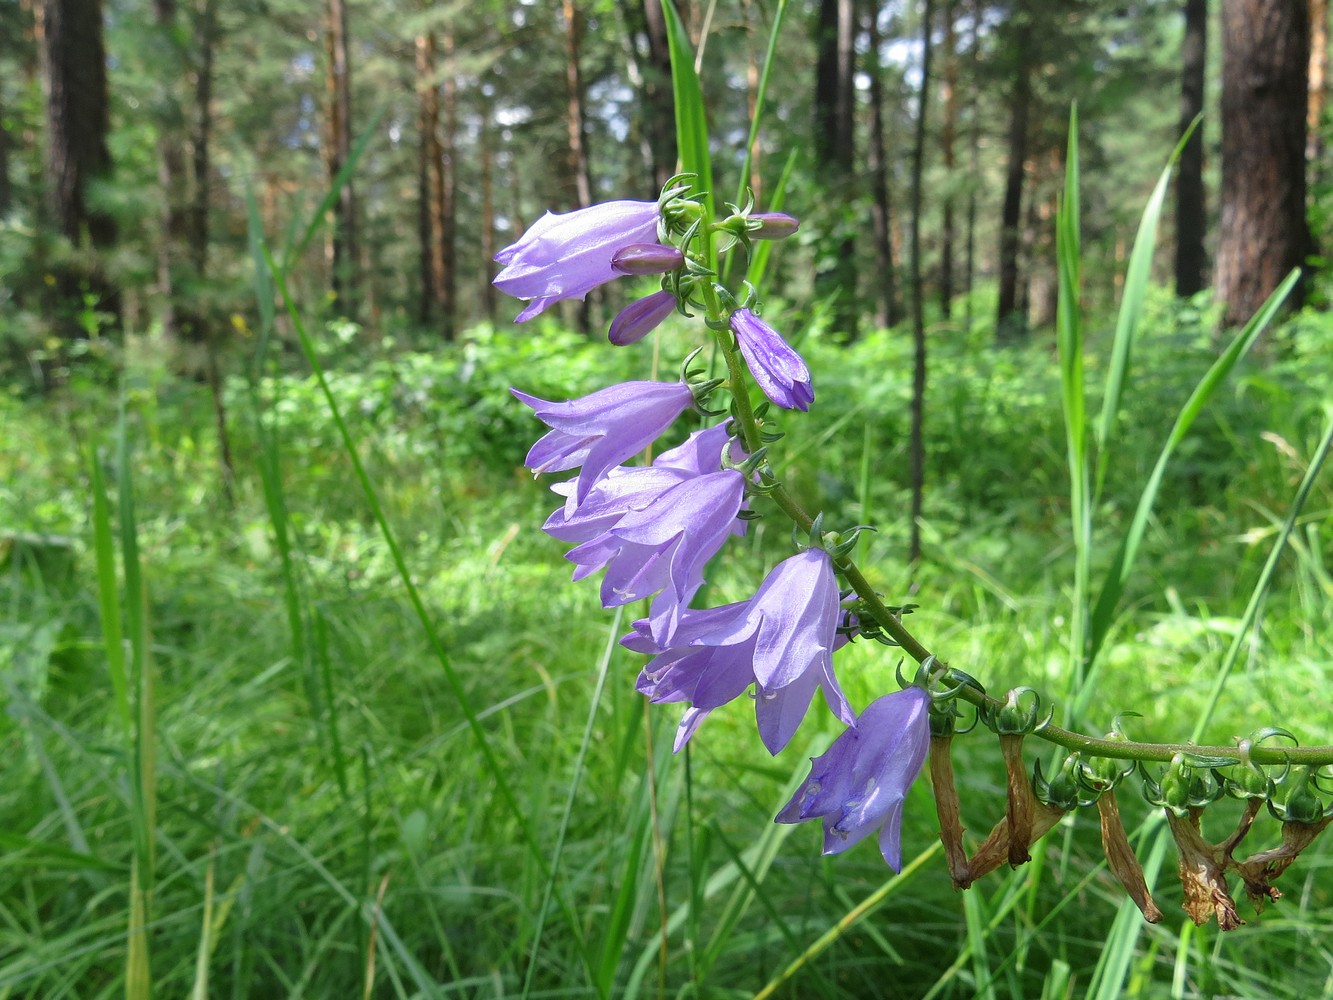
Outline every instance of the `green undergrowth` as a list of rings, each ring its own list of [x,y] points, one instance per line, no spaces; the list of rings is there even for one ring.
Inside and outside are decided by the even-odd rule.
[[[0,669],[6,766],[0,804],[0,997],[126,996],[135,830],[149,830],[155,862],[144,931],[155,996],[239,997],[751,996],[773,980],[782,997],[1084,996],[1111,940],[1129,940],[1123,996],[1329,996],[1333,878],[1327,844],[1311,849],[1285,878],[1287,897],[1231,936],[1185,926],[1168,852],[1153,883],[1167,920],[1132,937],[1111,935],[1122,895],[1102,867],[1095,819],[1085,814],[1055,832],[1030,868],[991,876],[968,895],[954,893],[936,849],[933,804],[924,783],[911,792],[903,838],[907,873],[894,881],[870,842],[837,859],[821,859],[817,827],[775,827],[771,817],[836,731],[819,702],[793,745],[775,760],[762,751],[745,701],[713,713],[685,758],[669,754],[678,709],[645,706],[632,687],[640,662],[613,644],[629,620],[598,608],[595,582],[570,585],[560,546],[538,530],[554,499],[520,467],[539,426],[506,388],[565,398],[624,378],[671,377],[688,347],[668,328],[655,372],[651,345],[619,351],[549,328],[512,334],[482,330],[440,352],[340,362],[329,381],[438,635],[539,848],[539,861],[495,783],[415,616],[313,379],[293,374],[227,382],[235,503],[226,500],[207,390],[139,363],[123,380],[128,475],[117,460],[118,397],[112,388],[75,384],[39,400],[0,395]],[[906,567],[908,344],[898,334],[872,333],[849,347],[790,330],[817,376],[813,419],[769,414],[786,435],[773,456],[794,494],[833,525],[877,524],[861,560],[889,601],[918,603],[907,624],[938,653],[999,692],[1016,683],[1063,691],[1069,598],[1068,487],[1053,343],[994,350],[984,332],[941,320],[933,328],[924,563],[911,579]],[[1176,741],[1188,736],[1318,435],[1329,377],[1327,354],[1305,348],[1319,330],[1288,343],[1279,331],[1210,404],[1168,475],[1095,680],[1097,719],[1133,710],[1132,736]],[[1325,549],[1332,494],[1326,475],[1306,506],[1242,669],[1229,680],[1209,731],[1218,743],[1271,723],[1326,742],[1333,593]],[[1150,299],[1120,440],[1095,523],[1110,538],[1123,529],[1175,412],[1217,350],[1200,314],[1165,300]],[[138,600],[119,582],[118,607],[146,609],[152,713],[141,729],[155,764],[155,811],[144,812],[116,708],[99,594],[91,461],[101,469],[122,561],[129,487],[143,588]],[[789,528],[768,516],[710,570],[707,602],[740,599],[789,547]],[[977,734],[957,741],[965,824],[979,836],[1003,813],[1003,777],[993,739]],[[893,651],[859,642],[839,656],[840,677],[858,708],[895,683]],[[276,453],[285,540],[258,467]],[[1133,794],[1121,794],[1131,830],[1149,811]],[[1088,330],[1091,372],[1110,333]]]

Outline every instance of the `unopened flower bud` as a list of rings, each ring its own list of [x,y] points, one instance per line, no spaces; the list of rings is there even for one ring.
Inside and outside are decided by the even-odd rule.
[[[683,265],[684,257],[680,250],[671,246],[655,243],[635,243],[621,247],[612,257],[611,266],[618,273],[628,275],[646,275],[662,273],[675,270]]]
[[[772,240],[779,240],[784,239],[796,233],[800,225],[799,220],[787,214],[775,212],[751,214],[748,218],[749,222],[748,234],[751,239]],[[758,226],[753,225],[758,222]]]
[[[672,293],[662,290],[635,301],[624,308],[611,323],[607,337],[613,345],[622,346],[637,342],[661,324],[676,308],[676,298]]]

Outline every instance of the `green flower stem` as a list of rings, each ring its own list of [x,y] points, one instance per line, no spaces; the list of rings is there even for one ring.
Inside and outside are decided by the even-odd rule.
[[[1048,742],[1088,756],[1128,760],[1170,762],[1178,753],[1240,762],[1242,758],[1240,747],[1166,743],[1151,743],[1093,737],[1048,723],[1030,734]],[[835,559],[838,569],[863,602],[883,631],[920,665],[933,660],[932,676],[944,676],[948,670],[948,663],[934,656],[902,623],[899,617],[885,605],[864,575],[849,557]],[[746,368],[732,337],[719,336],[718,340],[727,365],[737,422],[747,450],[753,453],[760,445],[759,429],[749,397]],[[1284,747],[1254,746],[1249,749],[1249,759],[1257,764],[1295,764],[1319,766],[1333,764],[1333,746]],[[805,532],[810,530],[814,520],[779,483],[768,494],[780,510]],[[957,696],[977,707],[1002,707],[1002,702],[964,684]],[[706,294],[710,318],[722,319],[721,307],[714,294]]]

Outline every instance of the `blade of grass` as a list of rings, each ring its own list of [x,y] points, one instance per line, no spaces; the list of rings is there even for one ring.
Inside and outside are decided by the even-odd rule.
[[[551,869],[527,811],[518,801],[507,772],[490,742],[461,678],[455,669],[409,570],[402,550],[360,456],[359,449],[343,416],[308,332],[289,290],[284,273],[264,247],[264,258],[303,352],[315,377],[368,508],[388,549],[394,566],[433,655],[440,665],[450,689],[481,754],[484,765],[508,811],[517,823],[526,846],[542,875],[554,884]],[[562,893],[556,892],[555,899],[575,939],[580,954],[591,972],[591,964],[578,917]]]
[[[1089,604],[1092,544],[1086,409],[1080,293],[1081,276],[1078,119],[1076,104],[1071,110],[1067,144],[1065,186],[1056,221],[1056,249],[1059,293],[1057,304],[1057,338],[1069,477],[1071,534],[1074,547],[1074,591],[1070,619],[1069,659],[1067,711],[1072,711],[1074,696],[1083,689],[1087,647],[1087,611]]]
[[[94,545],[103,646],[112,687],[116,717],[120,725],[122,737],[128,747],[132,731],[132,720],[129,699],[111,515],[100,459],[95,446],[91,451],[89,466],[93,504],[92,516],[94,535]]]
[[[1300,270],[1293,270],[1246,325],[1235,336],[1199,382],[1181,409],[1145,485],[1129,527],[1109,568],[1092,614],[1089,637],[1090,654],[1093,659],[1103,643],[1113,621],[1117,607],[1132,569],[1164,476],[1174,452],[1208,402],[1275,315],[1299,278]]]
[[[677,145],[681,171],[696,174],[695,188],[704,195],[703,201],[709,218],[716,218],[716,204],[709,147],[706,111],[688,32],[671,0],[659,0],[667,23],[676,124]],[[709,266],[716,271],[718,264],[716,250],[712,249]]]
[[[1105,386],[1101,415],[1095,426],[1098,451],[1094,498],[1100,496],[1109,462],[1113,430],[1119,411],[1148,285],[1160,218],[1173,169],[1200,121],[1197,117],[1183,135],[1164,168],[1143,212],[1127,267]]]

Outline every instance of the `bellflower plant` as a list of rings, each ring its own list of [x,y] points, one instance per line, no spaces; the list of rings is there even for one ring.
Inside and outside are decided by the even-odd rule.
[[[575,581],[604,570],[600,599],[608,609],[644,599],[650,603],[620,645],[644,658],[635,688],[653,703],[684,706],[673,745],[685,750],[708,715],[751,693],[759,739],[774,756],[794,741],[819,687],[833,716],[846,726],[776,816],[776,822],[822,821],[824,853],[839,854],[876,834],[881,856],[894,871],[901,870],[903,804],[929,753],[936,807],[952,882],[963,888],[1005,862],[1024,864],[1031,845],[1072,809],[1097,803],[1111,868],[1149,918],[1146,884],[1118,823],[1113,791],[1139,761],[1174,761],[1150,801],[1166,803],[1183,857],[1208,860],[1208,905],[1188,911],[1198,921],[1215,911],[1235,925],[1225,876],[1239,874],[1253,897],[1277,898],[1274,880],[1333,818],[1333,806],[1287,796],[1282,846],[1241,859],[1234,855],[1264,801],[1273,810],[1280,780],[1262,770],[1277,764],[1317,787],[1315,767],[1333,763],[1333,748],[1258,746],[1279,730],[1264,729],[1235,748],[1131,743],[1116,731],[1104,738],[1062,730],[1032,691],[993,699],[976,680],[938,660],[902,623],[911,606],[888,606],[852,559],[860,526],[828,531],[784,486],[767,454],[782,440],[774,418],[793,419],[815,406],[812,375],[803,358],[762,318],[758,290],[748,277],[755,241],[788,237],[800,227],[792,215],[755,211],[752,197],[717,214],[692,173],[669,180],[656,202],[616,201],[541,220],[501,255],[497,287],[528,302],[519,321],[622,275],[661,275],[660,288],[625,305],[610,324],[609,340],[621,346],[640,342],[673,312],[700,317],[723,376],[700,382],[701,372],[685,371],[678,382],[631,381],[560,403],[512,390],[550,429],[530,450],[524,463],[536,473],[580,470],[574,478],[551,487],[564,501],[542,528],[570,545]],[[960,703],[968,702],[980,727],[998,735],[1008,777],[1005,815],[969,858],[949,751]],[[748,597],[715,607],[694,607],[712,559],[752,518],[780,516],[805,535]],[[904,690],[874,698],[858,717],[834,673],[835,655],[852,640],[896,647],[920,666]],[[1232,787],[1245,792],[1247,808],[1235,833],[1218,845],[1203,840],[1198,817],[1209,803]],[[632,463],[690,407],[722,418],[645,465]],[[1051,782],[1023,766],[1024,740],[1042,739],[1071,750]],[[1235,765],[1246,779],[1183,784],[1177,771],[1209,775]],[[709,397],[717,390],[730,400],[718,406]],[[755,387],[770,402],[754,405]]]
[[[767,397],[778,406],[807,412],[814,399],[810,372],[801,356],[787,344],[780,334],[747,308],[739,308],[730,316],[730,325],[741,353],[756,382]]]
[[[531,448],[524,463],[536,474],[582,467],[572,499],[575,505],[583,501],[594,484],[612,468],[648,446],[694,401],[694,392],[686,382],[670,383],[641,381],[621,383],[568,402],[549,402],[514,389],[512,394],[529,406],[552,429]]]
[[[824,833],[823,854],[840,854],[877,830],[883,859],[895,873],[901,870],[901,818],[906,793],[921,771],[930,737],[928,692],[914,686],[879,698],[870,704],[852,726],[843,732],[825,753],[813,759],[810,774],[777,816],[778,823],[797,823],[814,818],[822,818]]]
[[[564,214],[545,213],[516,243],[500,251],[493,259],[504,266],[494,280],[495,286],[506,294],[529,301],[515,322],[526,322],[560,300],[585,297],[589,291],[623,274],[612,266],[616,252],[629,245],[649,243],[656,238],[659,216],[658,202],[612,201]]]

